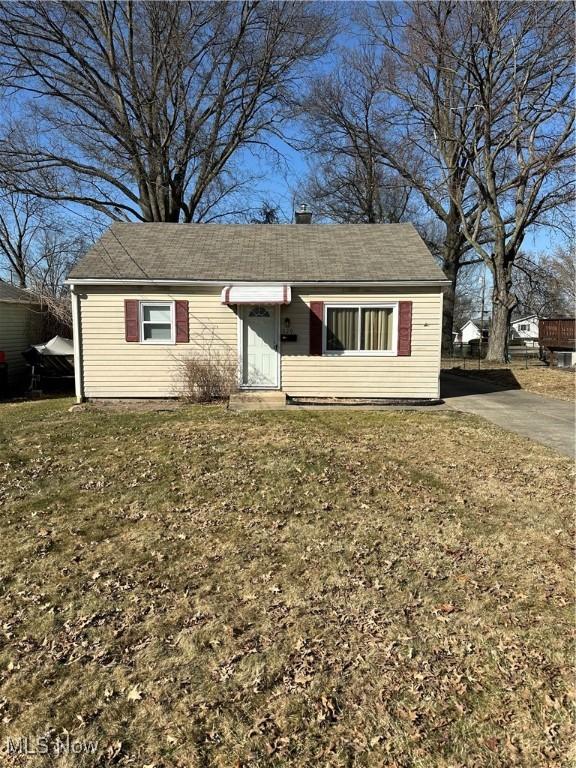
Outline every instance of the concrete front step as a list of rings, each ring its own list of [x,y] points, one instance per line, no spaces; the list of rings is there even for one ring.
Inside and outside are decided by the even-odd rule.
[[[286,397],[285,393],[275,390],[262,390],[260,391],[243,391],[230,395],[228,406],[230,410],[238,411],[243,410],[272,410],[286,407]]]

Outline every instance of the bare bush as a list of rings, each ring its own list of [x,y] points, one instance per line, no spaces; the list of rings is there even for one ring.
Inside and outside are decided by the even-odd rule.
[[[195,355],[189,356],[181,360],[182,375],[181,388],[181,397],[188,402],[203,403],[223,400],[238,389],[237,378],[237,364],[229,352],[209,347]]]
[[[57,335],[67,338],[72,338],[72,318],[70,297],[68,293],[58,297],[54,296],[49,293],[38,292],[41,308],[42,306],[42,319],[43,337],[47,340]]]

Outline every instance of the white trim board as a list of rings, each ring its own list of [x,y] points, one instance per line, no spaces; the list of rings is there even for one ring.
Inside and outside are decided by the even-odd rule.
[[[76,402],[80,403],[84,401],[83,364],[82,343],[81,318],[80,298],[72,285],[71,296],[73,329],[74,361],[75,388]]]

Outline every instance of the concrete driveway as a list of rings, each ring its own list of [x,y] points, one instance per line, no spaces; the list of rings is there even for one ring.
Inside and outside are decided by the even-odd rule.
[[[569,457],[575,457],[575,407],[573,403],[552,399],[518,389],[507,390],[495,387],[493,384],[443,372],[441,376],[441,395],[447,406],[456,410],[478,415],[499,426],[548,446]]]

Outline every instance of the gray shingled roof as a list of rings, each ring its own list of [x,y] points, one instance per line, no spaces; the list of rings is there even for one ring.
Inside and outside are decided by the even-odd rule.
[[[384,281],[443,280],[445,276],[413,226],[409,224],[355,225],[273,225],[118,223],[113,225],[71,271],[68,279],[167,280],[267,281],[291,282]]]
[[[26,291],[3,281],[0,281],[0,301],[5,302],[30,303],[37,303],[38,299],[33,295]]]

